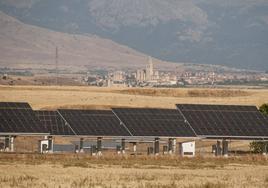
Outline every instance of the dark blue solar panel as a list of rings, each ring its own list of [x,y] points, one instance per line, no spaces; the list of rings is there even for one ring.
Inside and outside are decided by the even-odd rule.
[[[130,136],[129,132],[126,130],[124,126],[120,124],[120,122],[113,113],[112,111],[108,110],[70,110],[60,109],[59,112],[69,124],[77,135],[81,135],[102,136]]]
[[[52,135],[73,135],[75,134],[70,127],[67,122],[64,121],[64,120],[57,111],[35,111],[35,113],[38,118],[49,132]]]
[[[229,136],[236,137],[268,137],[268,120],[266,116],[260,113],[256,107],[252,106],[221,105],[196,105],[178,104],[177,107],[178,109],[186,119],[194,130],[197,135],[202,136],[218,136],[225,137]]]
[[[158,137],[156,136],[163,137],[194,137],[195,135],[189,125],[185,122],[183,117],[177,110],[169,109],[154,109],[132,108],[114,108],[113,111],[116,115],[132,134],[134,136],[153,136]]]
[[[31,109],[31,107],[28,103],[20,102],[0,102],[0,109]]]
[[[49,133],[46,129],[38,119],[35,115],[34,111],[31,109],[0,109],[0,134],[3,133],[30,133]]]

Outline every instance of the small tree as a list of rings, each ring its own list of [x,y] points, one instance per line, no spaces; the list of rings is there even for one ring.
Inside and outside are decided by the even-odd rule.
[[[268,103],[261,105],[259,109],[261,113],[262,112],[263,114],[267,114],[268,116]]]
[[[267,142],[254,141],[250,143],[250,148],[253,153],[262,153],[266,152],[267,154],[268,150],[268,142]]]
[[[268,152],[268,142],[261,142],[255,141],[250,143],[250,148],[252,152],[257,153],[261,153]],[[259,109],[261,113],[268,115],[268,103],[261,105]]]

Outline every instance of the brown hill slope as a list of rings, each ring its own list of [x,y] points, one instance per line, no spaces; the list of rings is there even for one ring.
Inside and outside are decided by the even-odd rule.
[[[57,32],[25,24],[7,15],[0,11],[0,67],[33,68],[41,66],[49,66],[54,67],[55,48],[58,47],[59,51],[59,62],[61,66],[76,68],[87,66],[91,67],[122,68],[131,68],[144,67],[147,61],[147,56],[134,50],[122,45],[120,45],[108,39],[103,39],[93,35],[89,36],[75,35]],[[163,67],[174,67],[175,65],[171,63],[161,62],[155,59],[156,65]]]

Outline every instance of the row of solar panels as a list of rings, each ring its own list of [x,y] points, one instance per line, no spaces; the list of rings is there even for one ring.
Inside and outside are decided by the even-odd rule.
[[[54,135],[109,136],[143,136],[166,137],[194,137],[198,136],[216,138],[232,137],[259,138],[268,138],[268,117],[260,113],[256,107],[252,106],[218,105],[200,105],[178,104],[176,109],[159,109],[137,108],[114,108],[111,110],[72,110],[62,109],[55,111],[33,111],[28,103],[0,103],[0,134],[35,134],[42,133]]]

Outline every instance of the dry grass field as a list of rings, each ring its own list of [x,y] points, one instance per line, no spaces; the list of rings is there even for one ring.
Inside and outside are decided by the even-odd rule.
[[[74,86],[7,86],[0,86],[0,101],[25,101],[30,103],[34,109],[45,109],[68,108],[105,108],[125,106],[132,107],[148,107],[171,108],[175,108],[175,103],[198,103],[221,104],[231,104],[254,105],[258,106],[268,101],[268,90],[262,89],[135,89],[105,88]]]
[[[173,156],[160,156],[156,157],[144,156],[132,156],[128,155],[123,157],[113,155],[97,158],[86,155],[64,154],[45,155],[33,154],[6,154],[0,153],[0,187],[12,187],[31,188],[35,187],[44,188],[48,187],[59,188],[83,188],[87,187],[110,188],[171,188],[175,187],[194,188],[257,187],[255,188],[268,187],[268,158],[264,156],[258,156],[252,155],[239,157],[233,156],[227,159],[223,158],[207,157],[200,156],[193,158],[181,158]],[[175,108],[175,103],[198,103],[221,104],[231,104],[254,105],[258,106],[268,101],[268,90],[248,89],[141,89],[109,88],[58,86],[0,86],[0,101],[29,102],[34,109],[80,108],[99,108],[103,109],[114,107],[146,107]],[[248,142],[244,143],[230,145],[231,149],[235,149],[235,147],[248,147]],[[208,144],[205,148],[209,151],[212,144]],[[26,139],[22,144],[28,142]]]
[[[0,154],[0,187],[41,187],[39,188],[52,187],[58,188],[60,187],[81,188],[89,187],[108,188],[112,187],[133,188],[172,188],[176,187],[193,188],[207,188],[244,187],[254,187],[259,188],[268,186],[268,163],[267,158],[259,156],[248,156],[241,158],[231,158],[227,159],[221,158],[201,158],[157,157],[140,157],[136,156],[122,157],[115,156],[95,158],[82,155],[29,155]]]

